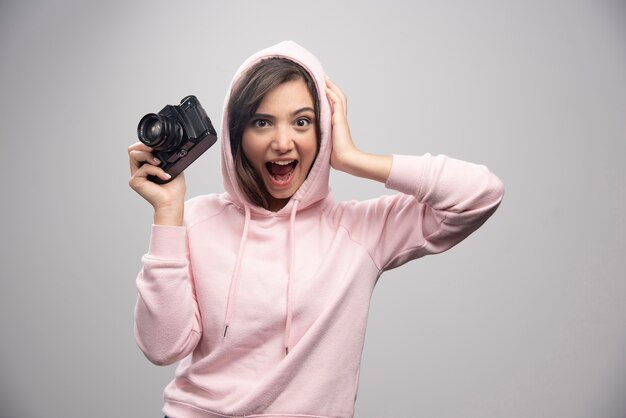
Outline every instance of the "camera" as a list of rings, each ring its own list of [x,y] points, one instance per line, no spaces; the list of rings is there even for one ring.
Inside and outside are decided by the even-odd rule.
[[[140,120],[137,130],[137,134],[140,141],[153,149],[153,155],[162,162],[158,166],[173,177],[167,180],[148,174],[147,179],[159,184],[167,183],[172,180],[216,142],[217,135],[207,114],[195,96],[189,95],[181,100],[180,105],[166,105],[158,114],[152,113],[147,114]]]

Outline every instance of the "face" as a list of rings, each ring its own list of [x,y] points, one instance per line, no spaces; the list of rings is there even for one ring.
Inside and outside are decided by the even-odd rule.
[[[269,194],[268,198],[270,210],[276,211],[284,207],[305,180],[314,161],[317,148],[315,113],[312,98],[305,83],[301,78],[280,84],[268,92],[264,97],[255,113],[244,130],[242,140],[243,152],[252,166],[259,174]]]

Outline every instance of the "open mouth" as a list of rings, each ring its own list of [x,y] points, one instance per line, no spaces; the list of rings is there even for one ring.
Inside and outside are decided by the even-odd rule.
[[[290,180],[295,169],[298,163],[298,160],[286,160],[282,161],[271,161],[266,163],[266,168],[272,180],[278,185],[283,185],[287,184]]]

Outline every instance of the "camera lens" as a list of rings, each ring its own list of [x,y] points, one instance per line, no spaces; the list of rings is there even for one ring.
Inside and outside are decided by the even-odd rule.
[[[165,151],[176,149],[180,146],[183,136],[183,131],[178,121],[165,116],[151,113],[144,116],[140,121],[138,127],[138,136],[140,141],[146,145],[156,150]]]
[[[146,137],[151,141],[156,141],[159,137],[161,134],[162,130],[162,126],[160,122],[156,121],[155,123],[150,123],[146,125]]]

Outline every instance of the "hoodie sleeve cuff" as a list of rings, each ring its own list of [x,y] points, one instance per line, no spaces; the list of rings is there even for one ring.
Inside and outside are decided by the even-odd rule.
[[[154,258],[165,259],[185,259],[187,251],[186,249],[187,231],[185,226],[169,226],[152,224],[151,229],[151,235],[149,249],[147,255]]]
[[[431,162],[431,155],[427,153],[421,156],[398,155],[394,154],[392,165],[388,179],[385,185],[386,188],[398,191],[402,193],[415,196],[420,200],[420,179],[422,179],[424,171],[428,169]]]

